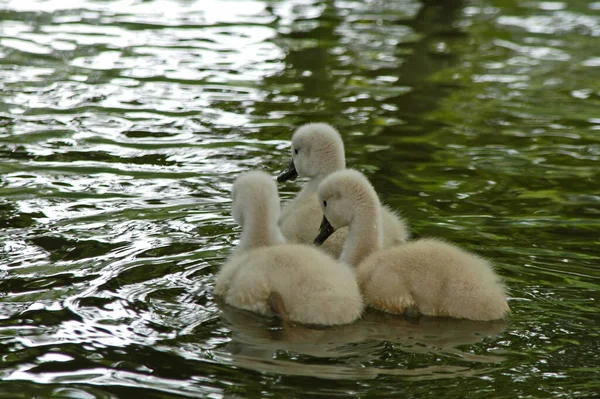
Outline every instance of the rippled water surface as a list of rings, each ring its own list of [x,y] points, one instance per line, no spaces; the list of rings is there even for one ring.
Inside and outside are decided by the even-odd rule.
[[[472,398],[591,397],[600,393],[600,187],[600,2],[588,0],[540,1],[514,0],[288,1],[144,0],[1,0],[0,15],[0,398],[123,398],[357,396]],[[214,276],[240,235],[228,211],[231,182],[242,171],[258,168],[276,175],[287,161],[290,132],[309,121],[331,122],[343,132],[349,165],[367,172],[384,201],[405,214],[417,236],[441,236],[492,260],[510,288],[511,317],[506,322],[480,323],[441,319],[412,320],[371,312],[354,325],[324,330],[282,330],[277,321],[229,308],[213,297]],[[280,187],[284,201],[293,197],[298,183]]]

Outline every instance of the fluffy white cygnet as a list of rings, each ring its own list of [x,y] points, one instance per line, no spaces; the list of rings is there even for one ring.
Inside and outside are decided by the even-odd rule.
[[[277,223],[280,209],[276,183],[269,175],[261,172],[249,172],[242,175],[235,181],[232,192],[232,214],[237,223],[243,227],[239,246],[218,273],[215,285],[215,293],[223,298],[229,305],[267,315],[277,313],[287,322],[321,325],[336,325],[350,323],[360,317],[363,310],[363,302],[352,268],[335,260],[314,247],[285,243]]]
[[[281,229],[283,234],[289,242],[311,244],[318,231],[322,217],[322,213],[316,196],[316,192],[319,185],[329,174],[345,168],[344,145],[340,135],[334,127],[324,123],[311,123],[302,126],[295,131],[292,137],[291,153],[292,158],[287,170],[278,176],[278,181],[281,182],[296,178],[297,176],[311,178],[294,199],[283,208],[280,223]],[[383,244],[385,248],[393,246],[408,240],[410,235],[407,225],[395,212],[384,206],[382,210],[383,220]],[[342,251],[346,235],[348,230],[344,228],[336,231],[322,246],[325,251],[338,258]]]
[[[315,243],[325,241],[329,232],[348,225],[349,230],[341,257],[342,261],[355,266],[359,285],[367,305],[380,310],[397,314],[418,312],[430,316],[445,316],[477,320],[500,320],[510,310],[506,300],[506,289],[489,262],[454,245],[435,239],[423,239],[403,244],[387,249],[382,249],[381,206],[376,193],[365,176],[355,170],[344,170],[332,174],[323,181],[318,189],[318,198],[324,214],[321,231]]]

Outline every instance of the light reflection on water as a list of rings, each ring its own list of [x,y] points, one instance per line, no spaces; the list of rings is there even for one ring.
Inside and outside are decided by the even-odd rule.
[[[0,4],[0,343],[2,354],[0,397],[138,397],[219,396],[262,397],[265,391],[283,397],[299,391],[322,396],[382,394],[401,397],[438,394],[445,397],[589,396],[597,392],[598,350],[598,196],[594,189],[598,177],[600,72],[595,51],[600,30],[600,6],[585,1],[506,3],[495,1],[367,1],[85,1],[81,3],[11,0]],[[275,175],[285,164],[292,127],[308,121],[330,121],[344,133],[349,164],[367,172],[386,203],[402,211],[418,236],[443,236],[492,260],[510,288],[512,314],[506,322],[483,323],[438,319],[412,320],[370,312],[354,325],[323,330],[281,329],[276,322],[223,306],[212,296],[213,275],[237,241],[239,230],[228,213],[231,181],[242,171],[258,168]],[[279,187],[285,201],[295,195],[296,184]]]

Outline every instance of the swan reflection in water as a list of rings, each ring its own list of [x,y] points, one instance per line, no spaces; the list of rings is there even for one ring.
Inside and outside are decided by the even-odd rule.
[[[278,319],[271,319],[231,307],[219,301],[223,325],[231,331],[231,340],[214,353],[234,365],[248,369],[290,375],[337,379],[368,379],[383,375],[399,375],[425,379],[475,375],[487,372],[487,368],[477,367],[475,371],[468,366],[471,362],[493,364],[503,360],[502,356],[473,354],[458,348],[462,345],[473,345],[501,334],[508,324],[505,320],[481,321],[422,316],[417,319],[368,310],[362,319],[352,324],[325,328],[311,328],[303,326],[282,326]],[[416,354],[431,354],[432,360],[421,367],[405,366],[403,358]],[[389,357],[397,359],[394,367],[390,367]],[[444,358],[442,362],[436,362],[434,358]]]

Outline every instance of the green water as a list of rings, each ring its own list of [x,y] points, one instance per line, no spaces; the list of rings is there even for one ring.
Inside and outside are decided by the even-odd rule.
[[[344,397],[526,398],[593,397],[600,394],[600,187],[600,2],[584,0],[549,2],[506,0],[347,1],[85,0],[2,0],[0,8],[0,398]],[[369,312],[362,321],[339,329],[282,331],[277,321],[228,308],[213,298],[214,276],[240,235],[229,213],[229,189],[239,172],[258,168],[275,175],[286,165],[290,133],[300,124],[313,121],[331,122],[343,132],[349,165],[367,173],[384,201],[404,214],[416,235],[443,237],[492,260],[508,285],[513,313],[505,322],[485,323],[423,318],[418,321]],[[284,201],[294,197],[298,183],[280,186]]]

